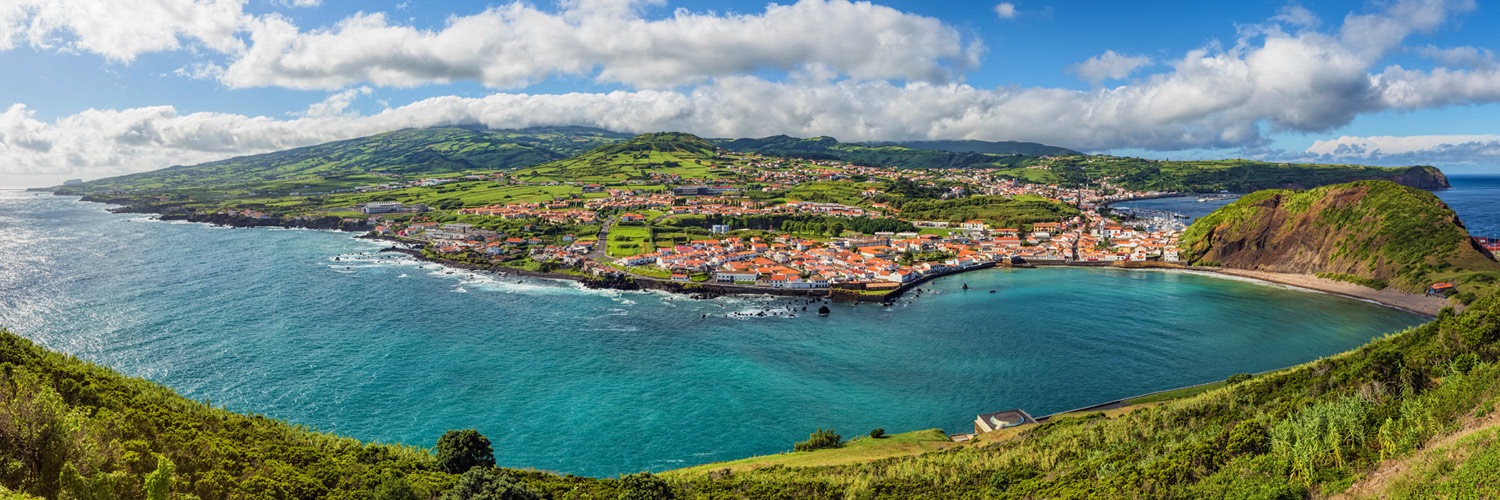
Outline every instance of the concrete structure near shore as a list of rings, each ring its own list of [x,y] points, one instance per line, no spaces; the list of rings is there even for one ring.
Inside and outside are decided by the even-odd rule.
[[[1013,409],[1004,411],[981,414],[977,416],[974,425],[974,434],[980,434],[1027,424],[1033,424],[1037,421],[1022,409]]]

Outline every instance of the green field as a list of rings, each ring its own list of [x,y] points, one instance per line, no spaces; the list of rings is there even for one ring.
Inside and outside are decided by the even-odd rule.
[[[887,435],[878,439],[862,435],[847,442],[843,447],[803,452],[793,451],[778,454],[747,458],[733,461],[713,463],[670,471],[662,474],[668,477],[689,477],[727,469],[738,472],[776,466],[800,467],[834,466],[873,461],[892,457],[911,456],[947,448],[955,445],[940,428]]]

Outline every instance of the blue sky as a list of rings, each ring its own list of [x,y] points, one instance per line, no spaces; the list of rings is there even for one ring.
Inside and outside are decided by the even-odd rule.
[[[1112,2],[974,2],[805,0],[787,3],[625,0],[533,2],[278,0],[18,0],[0,10],[0,97],[0,186],[46,185],[68,178],[95,178],[324,142],[400,128],[460,123],[502,128],[549,124],[589,125],[626,131],[683,130],[707,136],[830,135],[844,140],[943,139],[1030,140],[1091,151],[1174,159],[1236,157],[1291,161],[1437,165],[1452,173],[1491,172],[1500,162],[1500,66],[1493,51],[1500,46],[1500,8],[1478,0],[1392,0],[1353,2]]]

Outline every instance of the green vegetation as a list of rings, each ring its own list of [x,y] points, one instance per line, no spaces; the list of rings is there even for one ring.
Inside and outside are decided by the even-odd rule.
[[[1197,264],[1260,269],[1277,272],[1326,273],[1325,277],[1344,275],[1374,289],[1381,281],[1404,292],[1419,293],[1435,282],[1454,282],[1466,301],[1488,294],[1500,285],[1500,265],[1476,247],[1454,212],[1430,192],[1385,181],[1360,181],[1300,191],[1269,190],[1252,193],[1197,220],[1180,237],[1186,260]]]
[[[805,441],[794,444],[794,451],[811,451],[823,449],[836,448],[843,446],[842,437],[830,429],[823,429],[819,428],[813,433],[809,435],[809,439]]]
[[[492,468],[495,464],[492,447],[489,440],[473,429],[458,431],[450,430],[439,438],[436,445],[436,469],[453,474],[461,473],[476,467]]]
[[[518,171],[514,174],[523,179],[534,181],[600,182],[642,181],[651,179],[652,174],[676,175],[685,178],[718,178],[710,169],[723,163],[718,158],[715,146],[691,134],[666,132],[640,135],[626,141],[599,147],[577,156]]]
[[[795,451],[702,465],[666,472],[663,476],[679,481],[695,479],[701,476],[724,471],[739,472],[779,466],[793,468],[835,466],[871,462],[883,459],[915,456],[956,446],[940,428],[884,435],[880,438],[856,438],[839,447],[808,451]]]
[[[1336,273],[1320,272],[1315,275],[1321,278],[1347,282],[1363,286],[1377,290],[1381,290],[1388,287],[1389,283],[1384,280],[1372,278],[1367,278],[1344,273]]]
[[[839,160],[867,166],[907,168],[951,168],[1007,166],[1026,159],[1027,155],[1079,154],[1075,151],[1032,143],[968,141],[920,141],[905,143],[877,143],[869,144],[841,143],[832,137],[798,138],[783,135],[754,139],[715,139],[715,144],[732,151],[817,160]]]
[[[1000,227],[1013,227],[1018,228],[1039,222],[1053,222],[1082,215],[1077,208],[1065,203],[1047,200],[1022,198],[1014,199],[998,196],[974,196],[953,200],[917,200],[901,203],[893,203],[894,207],[900,209],[903,217],[915,220],[933,220],[955,222],[970,220],[982,220]]]
[[[629,135],[579,127],[545,127],[515,130],[479,130],[451,127],[403,130],[260,155],[247,156],[190,166],[176,166],[160,170],[104,179],[60,189],[64,193],[83,193],[110,190],[143,190],[172,188],[244,186],[258,191],[287,192],[293,191],[318,192],[389,182],[390,178],[368,175],[373,172],[404,176],[417,175],[435,175],[465,171],[513,169],[571,157],[597,146],[623,140]]]
[[[1127,188],[1142,190],[1194,192],[1216,192],[1220,190],[1242,193],[1275,188],[1302,189],[1361,180],[1391,180],[1422,189],[1447,187],[1446,177],[1437,169],[1429,166],[1390,167],[1272,163],[1243,160],[1191,161],[1163,161],[1111,156],[1070,156],[1036,163],[1045,166],[1065,185],[1078,185],[1105,180]]]

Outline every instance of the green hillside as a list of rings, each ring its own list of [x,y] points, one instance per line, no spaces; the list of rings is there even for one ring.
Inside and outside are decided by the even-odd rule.
[[[1030,142],[1008,141],[951,140],[935,140],[931,141],[877,141],[862,144],[875,147],[884,146],[896,146],[913,149],[929,149],[960,153],[978,153],[1004,155],[1048,156],[1081,155],[1082,153],[1071,149]]]
[[[601,146],[573,157],[544,164],[517,172],[518,177],[535,181],[584,182],[609,182],[650,179],[652,174],[676,175],[685,178],[700,178],[713,177],[708,168],[720,164],[715,145],[691,134],[672,132],[642,134],[622,142]]]
[[[1273,163],[1244,160],[1191,161],[1162,161],[1110,156],[1079,156],[1039,160],[1035,164],[1047,167],[1045,177],[1035,180],[1065,184],[1078,184],[1107,180],[1114,184],[1137,190],[1196,192],[1216,192],[1222,190],[1241,193],[1278,188],[1302,189],[1361,180],[1389,180],[1412,187],[1431,189],[1448,187],[1447,179],[1438,169],[1429,166],[1391,167]],[[1016,172],[1020,175],[1040,175],[1033,168],[1031,172]]]
[[[386,182],[388,178],[367,174],[382,173],[405,177],[436,175],[463,171],[513,169],[571,157],[601,145],[621,141],[630,136],[601,130],[577,127],[551,127],[514,130],[484,130],[454,127],[403,130],[272,153],[241,157],[189,166],[176,166],[160,170],[98,180],[58,189],[65,194],[120,190],[136,191],[152,189],[243,186],[272,191],[295,190],[320,191]]]
[[[1405,292],[1420,292],[1436,281],[1454,281],[1466,300],[1487,293],[1500,283],[1500,265],[1473,243],[1457,215],[1432,193],[1386,181],[1361,181],[1300,191],[1268,190],[1255,192],[1200,218],[1184,232],[1181,242],[1188,260],[1200,264],[1293,273],[1327,273],[1380,280]]]
[[[935,148],[917,148],[891,143],[870,144],[842,143],[831,137],[797,138],[784,135],[778,135],[756,139],[714,139],[718,146],[732,151],[757,153],[762,155],[792,157],[816,160],[838,160],[869,166],[904,168],[939,168],[1002,167],[1020,164],[1027,158],[1016,154],[993,154],[964,151],[948,151]],[[980,149],[979,145],[970,144],[968,149]],[[996,146],[984,149],[998,150],[1002,148]],[[983,143],[990,145],[999,143]]]

